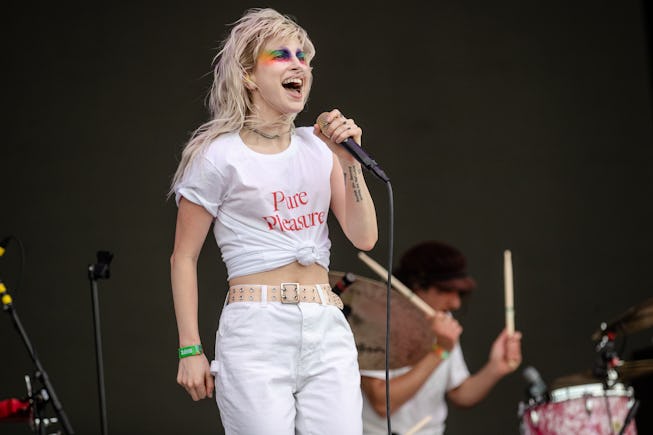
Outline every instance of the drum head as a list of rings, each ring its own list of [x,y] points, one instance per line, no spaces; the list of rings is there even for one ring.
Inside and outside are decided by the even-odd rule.
[[[387,287],[385,283],[356,275],[356,280],[340,295],[346,307],[348,321],[353,332],[358,351],[360,368],[368,370],[383,370],[385,366],[386,314],[386,301]],[[430,351],[434,336],[430,328],[430,323],[422,312],[397,291],[391,290],[391,310],[389,368],[394,369],[413,365]],[[329,274],[330,285],[334,286],[346,273],[332,270]]]

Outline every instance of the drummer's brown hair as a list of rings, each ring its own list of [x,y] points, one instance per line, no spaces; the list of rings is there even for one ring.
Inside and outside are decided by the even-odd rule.
[[[476,281],[467,274],[467,261],[464,255],[456,248],[446,243],[432,240],[420,243],[407,250],[400,259],[399,265],[392,274],[405,285],[414,290],[425,290],[433,286],[443,291],[456,291],[463,292],[473,290],[476,286]]]

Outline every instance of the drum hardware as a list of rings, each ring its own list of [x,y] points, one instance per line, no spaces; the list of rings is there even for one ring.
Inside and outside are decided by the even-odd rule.
[[[33,432],[46,433],[43,431],[60,421],[55,417],[44,417],[43,413],[45,406],[50,399],[46,389],[41,389],[38,393],[33,394],[31,386],[31,379],[29,375],[24,375],[28,393],[27,398],[23,400],[13,398],[0,401],[0,421],[15,422],[28,422],[28,423]],[[60,435],[62,431],[57,431],[49,435]]]
[[[88,277],[90,282],[92,298],[95,339],[96,361],[101,422],[101,431],[102,435],[108,434],[108,427],[105,392],[101,334],[100,327],[100,315],[97,280],[102,279],[106,279],[110,278],[110,264],[114,255],[107,251],[97,251],[96,255],[97,259],[97,263],[88,266]]]
[[[43,388],[35,394],[32,389],[32,380],[29,375],[25,375],[25,380],[28,397],[28,402],[30,403],[31,409],[29,422],[33,431],[41,433],[51,426],[58,423],[60,421],[55,417],[46,417],[43,415],[44,409],[50,398],[47,390]],[[60,435],[62,431],[57,431],[50,435]]]
[[[585,404],[585,410],[588,415],[592,413],[593,408],[594,408],[592,399],[591,398],[587,399],[586,397]]]
[[[342,276],[332,287],[332,291],[339,296],[352,284],[356,281],[356,275],[350,272],[345,272]]]
[[[547,391],[547,386],[542,379],[538,371],[532,366],[527,366],[522,372],[523,377],[530,383],[527,389],[528,402],[530,406],[541,403],[548,400]]]
[[[630,402],[630,407],[621,429],[618,435],[623,435],[625,431],[633,420],[636,414],[640,404],[639,400],[633,400],[631,404]]]
[[[539,415],[536,410],[531,410],[530,413],[531,418],[533,422],[536,426],[539,424]]]
[[[37,356],[35,349],[30,341],[25,329],[21,322],[12,298],[9,292],[0,279],[0,299],[3,306],[3,310],[9,314],[12,320],[14,327],[19,334],[35,366],[34,377],[41,385],[36,394],[32,393],[32,380],[28,375],[25,379],[28,391],[28,395],[32,410],[32,422],[31,426],[33,431],[42,435],[46,434],[45,430],[52,424],[60,422],[66,434],[73,434],[74,432],[46,372]],[[52,404],[57,418],[45,418],[42,414],[44,409],[47,404]]]
[[[604,384],[596,381],[593,383],[572,385],[552,390],[547,401],[530,406],[520,402],[520,416],[521,420],[520,427],[522,434],[557,435],[573,433],[582,434],[611,435],[623,434],[636,435],[636,430],[632,421],[638,404],[633,397],[633,389],[616,382],[613,387],[606,390]]]
[[[618,378],[617,368],[623,363],[620,358],[615,348],[615,344],[616,332],[608,329],[607,325],[604,321],[600,327],[603,332],[595,346],[595,350],[597,354],[592,370],[594,377],[602,380],[606,388],[610,388],[617,382]]]
[[[615,343],[619,335],[630,334],[653,326],[653,297],[643,302],[630,308],[620,316],[610,322],[602,322],[598,330],[592,334],[596,355],[591,369],[556,379],[552,382],[549,396],[545,401],[538,403],[530,396],[528,403],[520,402],[518,409],[521,434],[555,435],[571,433],[578,434],[590,433],[600,435],[637,435],[637,429],[634,420],[641,402],[635,398],[633,387],[622,384],[653,373],[653,359],[623,361],[617,351]]]
[[[520,433],[524,434],[528,433],[524,424],[526,419],[524,414],[528,413],[528,417],[533,424],[537,427],[540,419],[537,409],[537,405],[544,403],[549,399],[547,391],[547,386],[544,382],[539,373],[533,366],[528,366],[521,371],[524,378],[529,384],[525,391],[527,400],[526,402],[520,402],[518,408],[518,418],[520,422]]]

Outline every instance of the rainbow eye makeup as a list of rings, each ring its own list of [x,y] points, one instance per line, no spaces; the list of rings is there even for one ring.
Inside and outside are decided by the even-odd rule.
[[[285,61],[290,59],[291,55],[288,49],[282,49],[280,50],[274,50],[270,52],[270,55],[273,60],[281,60]]]
[[[260,61],[267,63],[278,61],[290,61],[292,57],[291,51],[285,48],[284,49],[274,50],[262,52],[259,57]],[[301,50],[297,50],[295,56],[299,62],[304,63],[306,62],[305,53]]]

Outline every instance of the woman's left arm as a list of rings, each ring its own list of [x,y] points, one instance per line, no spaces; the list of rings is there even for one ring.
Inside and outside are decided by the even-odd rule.
[[[357,162],[342,162],[334,156],[334,162],[331,177],[331,207],[345,234],[356,248],[366,251],[371,250],[377,242],[378,232],[375,208],[363,176],[361,165]]]
[[[313,132],[324,141],[334,153],[333,166],[330,179],[331,189],[331,208],[346,236],[356,248],[367,251],[372,249],[378,239],[378,232],[375,208],[363,175],[361,166],[347,150],[339,144],[349,137],[353,138],[357,143],[361,145],[362,129],[356,125],[353,119],[347,119],[335,108],[325,116],[325,125],[320,126],[316,124]]]

